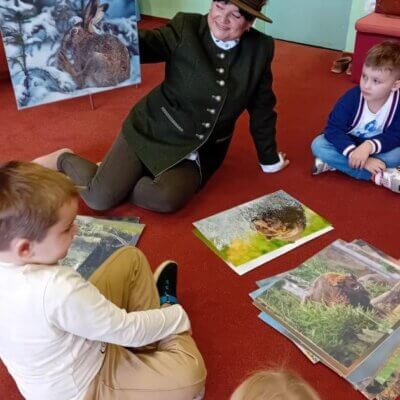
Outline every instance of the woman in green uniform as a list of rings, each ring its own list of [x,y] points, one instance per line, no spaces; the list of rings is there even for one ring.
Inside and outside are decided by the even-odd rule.
[[[125,120],[119,135],[99,166],[75,154],[70,149],[62,149],[35,160],[40,164],[52,168],[56,168],[69,176],[76,185],[85,187],[80,194],[88,206],[97,210],[105,210],[127,200],[141,207],[160,212],[173,212],[186,204],[222,164],[231,141],[236,120],[246,108],[250,117],[250,132],[255,144],[261,169],[266,173],[277,172],[289,164],[285,154],[278,152],[275,137],[276,124],[275,97],[272,88],[271,64],[274,52],[274,43],[272,38],[252,28],[255,17],[271,23],[269,18],[260,12],[266,0],[235,0],[227,1],[213,0],[208,15],[179,13],[165,26],[152,30],[139,30],[139,38],[141,62],[165,62],[165,80],[134,106]]]

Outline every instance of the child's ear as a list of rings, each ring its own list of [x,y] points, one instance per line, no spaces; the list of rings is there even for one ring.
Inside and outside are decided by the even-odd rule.
[[[400,79],[396,80],[393,86],[393,89],[392,90],[394,91],[400,88]]]
[[[29,261],[33,255],[33,247],[32,242],[27,239],[23,238],[17,238],[12,244],[15,254],[23,261]]]

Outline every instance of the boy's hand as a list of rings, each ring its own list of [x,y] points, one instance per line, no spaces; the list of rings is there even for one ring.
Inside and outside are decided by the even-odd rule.
[[[371,144],[366,141],[361,144],[354,150],[352,152],[349,157],[349,166],[353,168],[361,169],[365,167],[365,164],[369,157],[369,156],[373,150]]]
[[[372,174],[377,174],[385,170],[386,168],[386,166],[384,162],[376,158],[370,157],[369,157],[366,162],[364,168],[370,172]]]

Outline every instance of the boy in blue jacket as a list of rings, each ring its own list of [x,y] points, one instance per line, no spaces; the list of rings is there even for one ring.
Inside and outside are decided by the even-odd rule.
[[[367,55],[363,68],[359,86],[351,89],[340,98],[329,116],[328,123],[323,134],[313,140],[312,149],[315,159],[313,170],[314,175],[331,170],[339,170],[357,179],[370,180],[395,192],[400,193],[400,101],[400,42],[386,41],[371,48]]]

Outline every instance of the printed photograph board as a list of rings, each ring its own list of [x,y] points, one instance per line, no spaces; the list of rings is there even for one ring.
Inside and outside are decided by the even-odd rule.
[[[91,0],[3,0],[0,4],[0,27],[8,65],[18,108],[20,109],[91,94],[139,83],[141,79],[136,8],[135,0],[112,0],[107,1]]]

